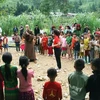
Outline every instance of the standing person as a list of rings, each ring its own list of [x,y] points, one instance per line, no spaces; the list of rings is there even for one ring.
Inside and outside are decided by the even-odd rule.
[[[60,33],[58,30],[54,30],[54,34],[53,32],[54,36],[54,39],[52,47],[54,47],[54,52],[57,64],[57,68],[58,66],[57,70],[59,71],[61,68],[61,57],[60,59],[61,53],[61,41],[59,37]]]
[[[67,48],[68,44],[67,46],[66,38],[66,35],[64,34],[62,38],[62,45],[61,46],[62,50],[61,54],[62,52],[62,58],[66,58]]]
[[[67,34],[66,41],[68,45],[68,50],[67,48],[68,54],[68,59],[70,59],[72,57],[71,52],[71,47],[70,49],[72,40],[71,32],[68,31]]]
[[[8,39],[6,34],[4,34],[3,43],[4,52],[8,51]]]
[[[15,33],[18,33],[18,29],[16,25],[13,29],[13,32],[15,36]]]
[[[19,91],[20,91],[19,95],[19,99],[17,100],[35,100],[34,95],[34,93],[32,87],[32,78],[35,76],[33,75],[34,73],[32,69],[27,69],[28,65],[29,65],[29,61],[27,57],[25,56],[21,56],[19,59],[19,65],[21,66],[21,70],[18,70],[17,72],[17,76],[19,79],[20,84],[19,87]]]
[[[1,71],[0,72],[0,100],[4,100],[3,87],[3,77]]]
[[[37,36],[34,36],[35,46],[35,50],[38,54],[39,53],[39,49],[40,41],[38,34]]]
[[[39,52],[40,54],[44,54],[43,47],[42,46],[42,42],[43,34],[40,34],[39,37],[40,44],[39,45]]]
[[[90,29],[88,25],[86,25],[83,31],[84,33],[88,33],[88,29],[89,31]]]
[[[94,47],[94,57],[97,58],[99,57],[99,48],[98,46],[99,42],[98,44],[99,40],[99,36],[96,34],[95,34]]]
[[[92,35],[90,35],[89,41],[90,53],[90,61],[93,61],[94,57],[94,36]]]
[[[81,59],[85,60],[84,59],[84,40],[82,38],[80,41],[80,55],[79,55]]]
[[[22,36],[22,38],[20,42],[20,48],[23,52],[25,49],[25,40]]]
[[[89,92],[89,100],[100,100],[100,58],[98,58],[94,59],[91,63],[91,67],[93,71],[93,73],[89,78],[87,82],[86,89],[87,92]]]
[[[75,72],[71,73],[68,77],[69,87],[70,97],[71,99],[69,100],[85,100],[86,91],[85,88],[88,78],[88,76],[87,76],[84,74],[83,74],[82,70],[84,69],[85,65],[84,61],[81,59],[77,59],[79,60],[76,60],[74,64]]]
[[[73,61],[73,53],[76,53],[74,52],[74,48],[76,41],[77,37],[76,39],[76,34],[74,32],[72,39],[70,49],[70,55],[72,56],[70,56]]]
[[[79,56],[80,48],[80,44],[79,39],[80,38],[76,37],[76,41],[74,45],[74,49],[73,47],[74,51],[74,59],[77,60]]]
[[[20,31],[20,37],[22,40],[23,31],[24,33],[24,28],[21,24]]]
[[[49,70],[48,68],[47,75],[49,77],[50,81],[49,81],[44,84],[43,95],[43,100],[62,100],[62,91],[60,83],[56,82],[55,79],[57,75],[57,73],[56,69],[52,68],[50,68]]]
[[[30,31],[29,26],[30,25],[26,25],[26,30],[24,34],[23,33],[23,37],[25,40],[25,57],[26,55],[29,59],[31,63],[33,61],[36,62],[36,56],[34,48],[34,40],[33,42],[34,36],[32,31]]]
[[[42,40],[42,48],[43,46],[44,55],[47,55],[48,45],[48,39],[47,34],[48,33],[44,32]]]
[[[40,29],[38,25],[36,25],[34,29],[34,32],[35,36],[39,35],[40,33]]]
[[[52,46],[53,40],[52,35],[49,35],[48,40],[48,55],[51,56],[53,55],[53,50]]]
[[[86,63],[90,63],[90,53],[88,52],[90,52],[89,48],[90,50],[89,45],[89,38],[87,38],[87,34],[84,34],[84,44],[85,56],[85,61]]]
[[[16,51],[20,51],[20,40],[21,40],[19,35],[17,34],[19,33],[15,33],[14,39],[16,47]]]
[[[17,76],[17,67],[16,67],[12,65],[11,66],[12,57],[11,53],[7,52],[3,54],[2,59],[5,64],[1,66],[1,72],[3,76],[4,80],[5,90],[5,100],[18,100],[18,95],[19,93],[17,85],[18,85]]]

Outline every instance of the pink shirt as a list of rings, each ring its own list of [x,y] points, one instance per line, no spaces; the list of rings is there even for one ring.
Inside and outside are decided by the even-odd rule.
[[[26,92],[31,90],[32,88],[32,77],[34,77],[33,72],[34,74],[33,70],[29,69],[31,70],[26,70],[28,71],[27,82],[25,79],[21,71],[22,70],[18,70],[17,72],[17,76],[19,79],[20,83],[19,88],[20,92]]]
[[[67,47],[67,45],[66,38],[62,38],[62,47]]]

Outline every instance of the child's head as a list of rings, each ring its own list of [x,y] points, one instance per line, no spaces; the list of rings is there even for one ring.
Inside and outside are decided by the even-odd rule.
[[[71,32],[69,31],[67,31],[67,36],[71,36]]]
[[[91,66],[92,70],[96,70],[100,71],[100,58],[98,58],[94,59],[91,63]]]
[[[5,64],[10,64],[12,60],[12,56],[11,53],[7,52],[3,54],[2,59]]]
[[[19,64],[22,68],[21,71],[26,81],[27,81],[27,67],[29,63],[29,61],[27,57],[25,56],[21,56],[19,59]]]
[[[78,71],[82,71],[85,66],[84,60],[80,59],[79,59],[77,60],[76,60],[74,64],[74,68]]]
[[[3,54],[2,59],[5,64],[4,66],[5,68],[5,77],[8,81],[9,80],[12,78],[10,67],[10,64],[12,60],[12,56],[11,53],[7,52]]]
[[[82,38],[80,41],[81,44],[84,44],[84,40]]]
[[[98,40],[99,38],[100,37],[96,34],[95,36],[95,40]]]
[[[19,59],[19,64],[23,69],[23,67],[27,67],[29,63],[29,62],[28,58],[25,56],[21,56]]]
[[[43,33],[45,37],[46,35],[47,37],[47,33],[46,32]]]
[[[50,79],[55,79],[56,75],[57,77],[57,73],[56,69],[52,68],[50,68],[49,70],[48,68],[47,75]]]
[[[73,37],[76,38],[76,34],[74,33],[73,32]]]
[[[86,40],[87,36],[87,33],[84,33],[84,37]]]
[[[4,35],[5,39],[7,36],[5,33]]]

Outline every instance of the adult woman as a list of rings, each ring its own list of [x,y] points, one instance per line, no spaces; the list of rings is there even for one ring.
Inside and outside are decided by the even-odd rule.
[[[27,56],[28,57],[30,61],[34,61],[35,62],[36,61],[36,57],[34,47],[34,38],[33,40],[34,36],[32,31],[30,31],[29,26],[30,25],[26,25],[26,30],[23,36],[25,40],[25,56]]]
[[[54,30],[53,35],[54,33],[54,40],[53,44],[55,57],[56,58],[57,66],[58,67],[57,70],[61,69],[61,61],[60,57],[61,53],[61,41],[59,37],[60,33],[58,30]]]

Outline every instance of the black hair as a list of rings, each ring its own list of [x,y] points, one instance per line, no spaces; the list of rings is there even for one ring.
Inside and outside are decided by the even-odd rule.
[[[58,36],[59,38],[60,32],[58,30],[54,30],[53,33],[54,34]]]
[[[29,61],[27,57],[25,56],[21,56],[19,59],[19,64],[22,68],[21,71],[26,81],[27,81],[27,67],[29,63]]]
[[[91,39],[94,40],[94,36],[92,35],[90,35]]]
[[[100,58],[98,58],[94,59],[91,63],[93,67],[94,66],[99,72],[100,70]]]
[[[75,61],[74,66],[75,67],[77,71],[81,71],[85,66],[84,60],[80,59],[79,59]]]
[[[47,74],[49,78],[55,78],[57,76],[57,72],[56,69],[52,68],[51,68],[47,70]]]
[[[12,75],[11,76],[10,64],[12,60],[12,56],[11,53],[7,52],[3,54],[2,59],[5,64],[4,66],[5,68],[5,77],[7,80],[11,79]]]

